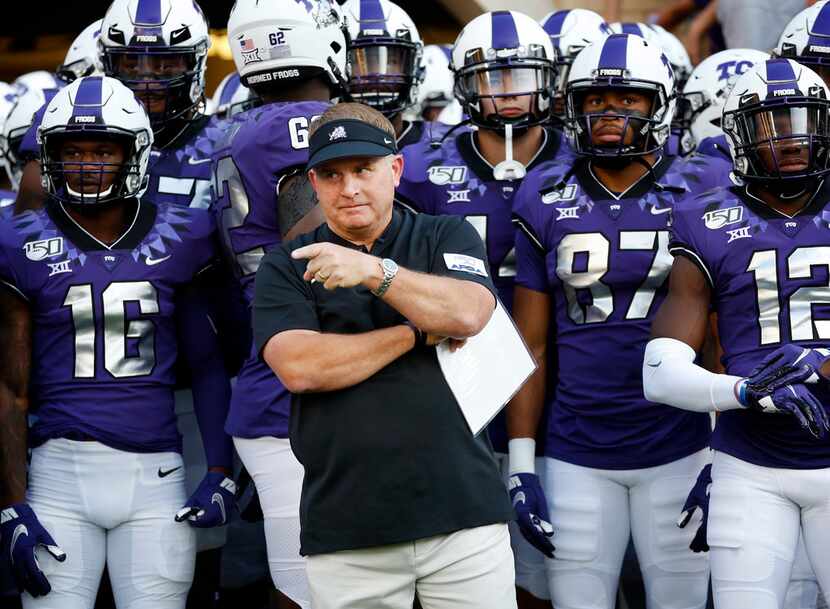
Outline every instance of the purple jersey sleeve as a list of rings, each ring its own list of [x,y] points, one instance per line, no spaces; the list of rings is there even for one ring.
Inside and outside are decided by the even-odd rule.
[[[529,289],[540,292],[548,292],[547,270],[544,255],[537,244],[533,243],[530,237],[522,230],[516,232],[516,246],[517,269],[516,284]]]

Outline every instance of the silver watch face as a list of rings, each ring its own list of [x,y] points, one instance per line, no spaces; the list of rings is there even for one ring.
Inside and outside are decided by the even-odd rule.
[[[381,262],[382,267],[385,275],[389,275],[394,276],[398,271],[398,266],[395,261],[387,258],[383,258]]]

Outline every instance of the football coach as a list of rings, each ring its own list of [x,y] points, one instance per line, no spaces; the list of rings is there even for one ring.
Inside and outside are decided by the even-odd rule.
[[[403,167],[391,123],[377,111],[359,104],[346,103],[333,106],[311,125],[307,172],[326,222],[314,231],[276,248],[264,257],[256,277],[253,330],[261,355],[293,395],[290,428],[291,447],[305,469],[300,508],[301,541],[314,609],[411,609],[416,590],[424,609],[512,609],[516,607],[513,560],[506,523],[513,515],[486,433],[473,437],[440,369],[434,345],[446,337],[456,343],[481,331],[495,308],[495,289],[488,274],[484,247],[473,226],[460,217],[418,215],[393,208],[393,198]]]

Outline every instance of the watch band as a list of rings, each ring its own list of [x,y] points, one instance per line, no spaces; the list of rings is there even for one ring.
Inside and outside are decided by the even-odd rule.
[[[383,259],[380,263],[384,276],[377,290],[373,290],[372,292],[376,297],[381,297],[386,293],[398,271],[397,263],[390,259]]]

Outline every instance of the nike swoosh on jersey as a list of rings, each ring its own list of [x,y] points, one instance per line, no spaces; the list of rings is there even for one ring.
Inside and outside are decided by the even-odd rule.
[[[217,504],[220,510],[222,517],[222,523],[225,523],[227,520],[226,516],[226,512],[223,498],[220,493],[214,493],[211,498],[211,502]]]
[[[163,478],[176,471],[182,467],[178,466],[166,471],[164,471],[160,468],[159,468],[157,473],[159,478]]]
[[[658,215],[666,213],[671,211],[672,207],[660,208],[652,207],[651,206],[650,211],[652,215]]]
[[[145,263],[149,266],[153,266],[161,263],[171,258],[172,254],[161,258],[153,259],[149,257],[145,257]]]
[[[187,160],[189,165],[200,165],[205,163],[209,163],[212,159],[208,158],[209,159],[202,159],[196,160],[190,157],[189,156]]]
[[[662,363],[662,360],[661,360],[656,363],[652,363],[648,362],[646,363],[648,367],[654,368],[658,368]]]

